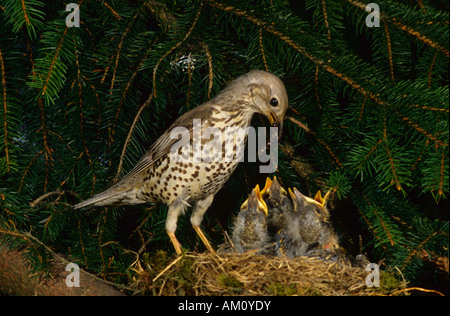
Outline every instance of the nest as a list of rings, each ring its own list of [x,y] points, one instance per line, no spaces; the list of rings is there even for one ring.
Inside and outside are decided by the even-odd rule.
[[[381,287],[375,288],[367,288],[365,280],[369,273],[362,267],[353,266],[346,260],[329,261],[318,258],[303,257],[293,258],[259,255],[251,252],[243,254],[227,253],[216,256],[209,253],[196,253],[188,252],[177,258],[169,258],[165,252],[158,252],[152,257],[144,257],[143,263],[146,267],[139,266],[139,277],[134,281],[135,295],[195,295],[199,296],[212,295],[256,295],[260,296],[275,295],[341,296],[354,295],[389,295],[405,287],[405,282],[398,281],[392,274],[381,271]]]

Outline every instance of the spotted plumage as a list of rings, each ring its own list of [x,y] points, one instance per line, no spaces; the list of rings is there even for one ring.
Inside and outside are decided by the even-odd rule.
[[[260,113],[268,117],[271,124],[275,124],[281,133],[283,120],[288,106],[288,97],[283,83],[277,76],[265,71],[254,70],[237,78],[213,99],[197,107],[178,118],[151,147],[132,170],[120,181],[104,191],[74,206],[77,209],[91,206],[124,205],[151,203],[166,203],[169,207],[166,223],[166,230],[177,253],[181,255],[181,247],[175,236],[178,218],[188,207],[192,206],[191,223],[209,251],[215,252],[199,227],[204,214],[211,204],[214,196],[233,173],[243,153],[247,138],[245,133],[236,133],[240,128],[244,130],[249,126],[254,113]],[[222,136],[219,145],[213,143],[215,137],[201,137],[206,134],[211,136],[212,132],[217,132]]]

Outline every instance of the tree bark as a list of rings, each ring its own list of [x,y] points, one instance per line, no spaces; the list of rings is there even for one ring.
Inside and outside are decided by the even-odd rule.
[[[124,295],[123,293],[102,281],[102,280],[80,269],[79,278],[79,287],[68,287],[66,284],[66,278],[71,272],[66,271],[67,262],[55,256],[55,263],[51,270],[51,277],[47,277],[40,278],[32,275],[31,271],[27,266],[26,261],[22,255],[23,251],[14,250],[10,250],[0,245],[0,295],[23,296],[114,296],[120,296]]]

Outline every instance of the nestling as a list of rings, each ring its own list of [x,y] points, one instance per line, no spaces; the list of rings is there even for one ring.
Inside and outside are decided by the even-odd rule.
[[[275,175],[272,182],[269,177],[266,180],[265,188],[261,191],[261,195],[267,205],[269,211],[267,221],[267,227],[269,235],[273,238],[281,230],[285,229],[286,225],[287,219],[293,211],[293,207],[292,203],[287,195],[286,191],[279,183]]]
[[[278,255],[285,255],[289,257],[295,257],[313,254],[319,250],[334,250],[338,245],[337,239],[333,229],[329,221],[329,214],[326,205],[330,191],[322,198],[320,190],[313,199],[303,195],[295,187],[293,191],[289,188],[289,194],[293,202],[294,210],[288,218],[286,228],[278,233],[276,250]]]
[[[241,209],[235,221],[232,237],[233,244],[237,253],[244,253],[253,250],[258,250],[259,253],[264,253],[265,249],[268,244],[269,240],[266,223],[267,215],[267,206],[261,198],[258,184],[255,189],[253,189],[248,199],[242,204]]]

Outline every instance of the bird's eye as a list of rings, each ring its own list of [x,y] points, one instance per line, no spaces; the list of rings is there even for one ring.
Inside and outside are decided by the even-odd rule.
[[[270,99],[270,105],[274,107],[278,106],[278,102],[279,103],[277,98],[274,97]]]

